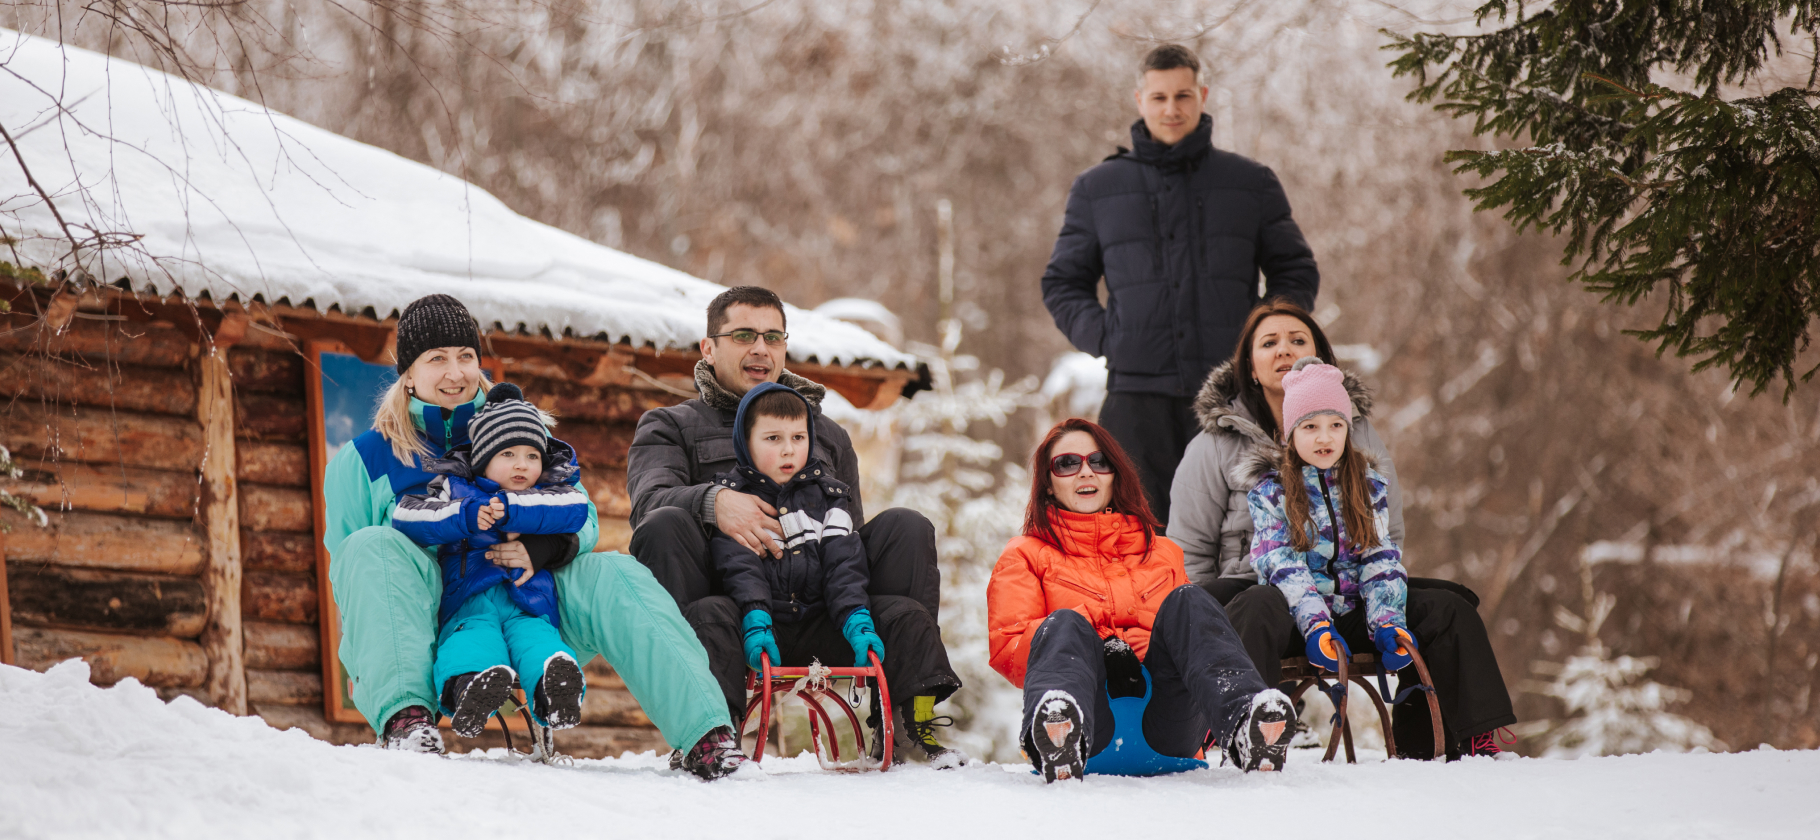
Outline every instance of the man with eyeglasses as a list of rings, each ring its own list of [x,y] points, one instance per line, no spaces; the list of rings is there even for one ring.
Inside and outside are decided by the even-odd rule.
[[[858,459],[848,433],[819,410],[826,388],[785,370],[788,335],[783,303],[774,292],[757,286],[737,286],[717,296],[707,309],[707,336],[700,341],[701,359],[695,367],[696,399],[646,412],[640,419],[628,457],[627,475],[634,530],[629,552],[648,567],[671,594],[702,641],[735,721],[743,718],[745,702],[741,617],[714,571],[708,539],[713,528],[760,555],[782,556],[780,512],[755,496],[716,484],[715,476],[735,468],[734,425],[740,398],[757,385],[774,381],[798,391],[812,407],[813,456],[851,491],[852,516],[869,558],[869,596],[903,596],[914,600],[934,619],[939,618],[940,582],[933,525],[923,515],[903,507],[885,510],[867,520],[861,503]],[[894,755],[904,756],[902,747],[915,742],[928,756],[953,763],[959,754],[936,743],[928,720],[901,721]]]

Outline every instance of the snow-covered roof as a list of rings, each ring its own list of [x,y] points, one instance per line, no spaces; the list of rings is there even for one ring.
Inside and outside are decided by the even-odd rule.
[[[96,275],[139,291],[300,306],[387,318],[416,297],[440,291],[460,298],[483,324],[506,330],[593,338],[670,349],[692,348],[704,332],[706,304],[725,287],[598,244],[514,213],[495,197],[460,178],[141,65],[0,28],[0,123],[13,133],[33,177],[52,194],[65,222],[92,230],[141,235],[135,248],[107,250]],[[8,150],[0,149],[0,239],[15,238],[14,251],[30,264],[52,268],[68,251],[68,241]],[[916,360],[857,326],[789,306],[790,359],[800,362],[916,367]]]

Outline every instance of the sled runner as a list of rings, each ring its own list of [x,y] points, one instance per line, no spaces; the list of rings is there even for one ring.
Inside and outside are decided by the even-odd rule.
[[[524,752],[515,747],[513,735],[513,725],[509,720],[505,705],[493,713],[504,739],[506,749],[514,755],[525,757],[543,764],[573,764],[572,758],[557,751],[554,746],[554,730],[536,722],[529,710],[528,700],[520,684],[515,679],[509,698],[509,703],[516,708],[531,741],[529,752]],[[449,725],[447,716],[443,715],[439,720],[439,725],[445,727]]]
[[[1423,659],[1417,651],[1409,649],[1420,683],[1392,696],[1387,678],[1375,654],[1360,653],[1339,660],[1339,670],[1332,685],[1325,680],[1329,672],[1312,664],[1304,657],[1286,658],[1281,666],[1283,682],[1296,681],[1297,685],[1290,695],[1292,701],[1298,700],[1310,687],[1316,687],[1333,701],[1336,710],[1332,731],[1323,761],[1332,761],[1340,744],[1344,743],[1348,763],[1356,763],[1352,734],[1347,716],[1348,684],[1362,686],[1374,704],[1384,736],[1388,755],[1394,758],[1397,754],[1389,707],[1409,700],[1412,693],[1419,691],[1425,695],[1430,711],[1433,730],[1434,758],[1441,758],[1444,753],[1444,739],[1440,709],[1431,677]],[[1366,675],[1375,673],[1378,684],[1375,688]]]
[[[750,755],[753,762],[761,762],[772,724],[774,708],[791,697],[798,699],[807,711],[813,749],[823,769],[849,772],[866,771],[864,729],[851,703],[831,688],[830,681],[837,679],[870,679],[881,720],[882,755],[878,768],[882,773],[891,769],[893,757],[894,723],[888,688],[882,665],[876,653],[870,654],[870,667],[826,667],[817,662],[801,667],[773,667],[768,653],[760,653],[762,671],[747,674],[747,691],[750,696],[741,729],[741,733],[752,732],[756,713],[756,746]],[[854,761],[843,763],[834,716],[826,704],[832,704],[832,710],[843,714],[851,727],[856,748],[861,753]]]

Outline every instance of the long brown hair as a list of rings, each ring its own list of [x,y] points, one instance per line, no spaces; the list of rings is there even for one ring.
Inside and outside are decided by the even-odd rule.
[[[1335,358],[1331,344],[1312,316],[1299,305],[1281,298],[1276,298],[1260,304],[1253,309],[1246,319],[1232,361],[1237,381],[1239,400],[1273,441],[1282,437],[1261,385],[1255,379],[1255,370],[1252,363],[1252,346],[1257,331],[1263,320],[1276,315],[1286,315],[1298,319],[1307,327],[1315,346],[1315,355],[1331,364]]]
[[[1053,496],[1053,479],[1049,463],[1051,450],[1064,435],[1077,431],[1088,433],[1113,467],[1111,501],[1106,509],[1130,516],[1137,520],[1144,531],[1146,558],[1154,541],[1159,524],[1147,502],[1134,464],[1108,431],[1094,422],[1080,418],[1069,418],[1055,425],[1035,449],[1032,466],[1032,490],[1023,526],[1023,534],[1037,539],[1059,549],[1061,545],[1053,523],[1052,510],[1057,505]]]
[[[1354,445],[1349,420],[1348,434],[1343,454],[1335,466],[1339,481],[1341,515],[1344,521],[1348,545],[1357,553],[1379,545],[1380,540],[1372,510],[1371,491],[1364,454]],[[1307,466],[1291,442],[1284,446],[1279,472],[1279,482],[1283,485],[1285,510],[1291,548],[1299,552],[1312,550],[1312,531],[1311,500],[1302,477],[1302,467]]]

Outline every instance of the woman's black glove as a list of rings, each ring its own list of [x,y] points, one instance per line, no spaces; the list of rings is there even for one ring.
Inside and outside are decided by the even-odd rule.
[[[534,569],[555,571],[569,564],[579,554],[579,540],[577,534],[521,534],[518,539],[524,545]]]
[[[1141,663],[1133,650],[1124,640],[1115,635],[1105,639],[1103,647],[1108,696],[1112,698],[1129,697],[1142,697],[1145,693],[1145,682]]]

